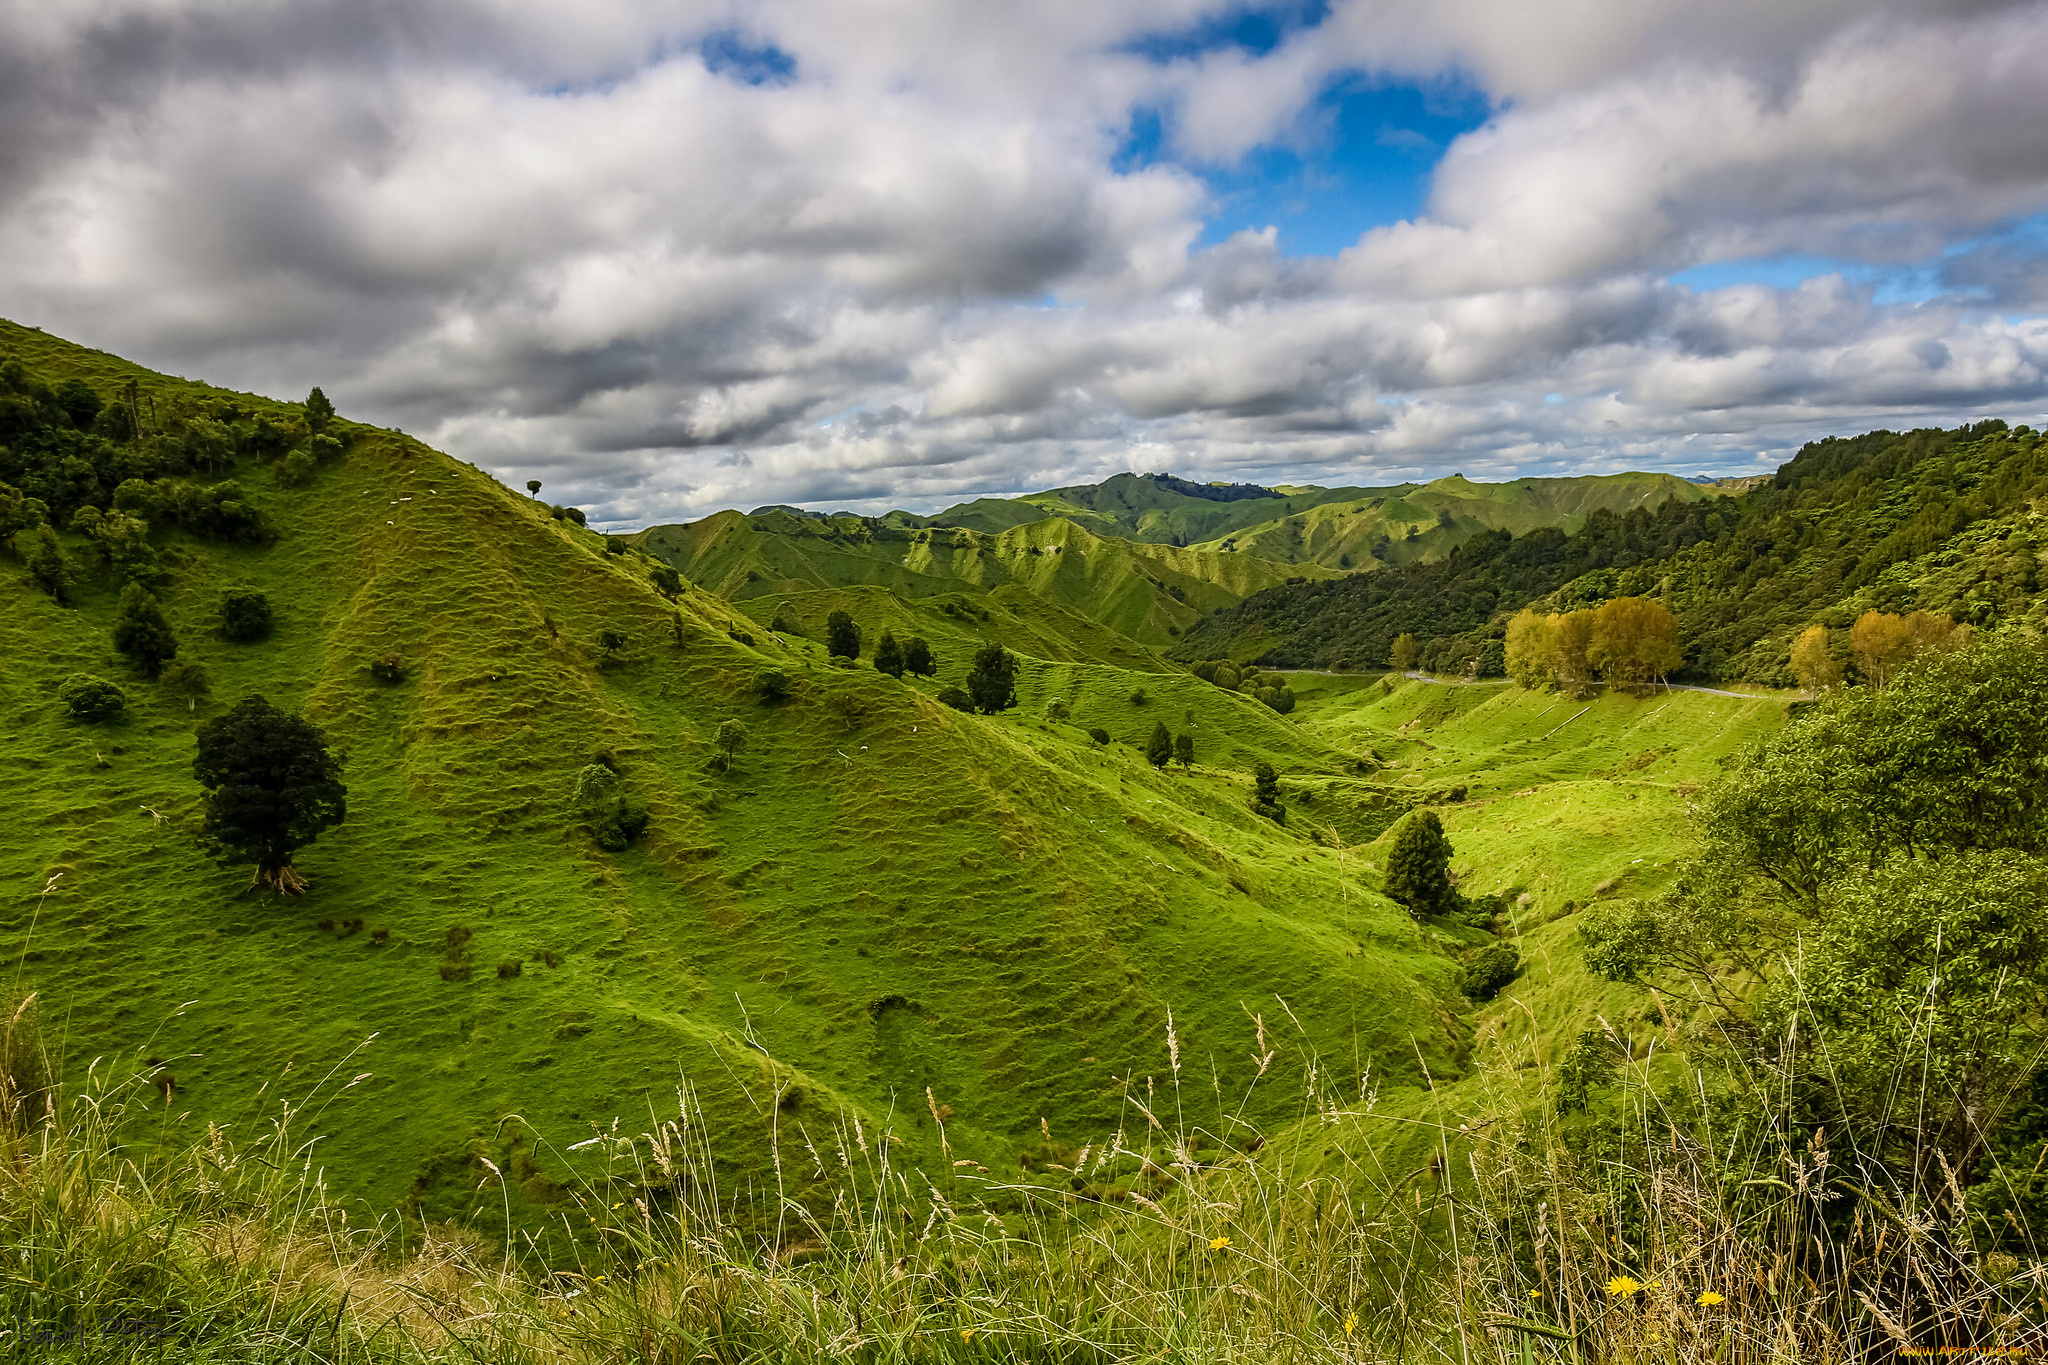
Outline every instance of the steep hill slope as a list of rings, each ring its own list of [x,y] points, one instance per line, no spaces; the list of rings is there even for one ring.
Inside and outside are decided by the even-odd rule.
[[[1391,904],[1347,885],[1356,869],[1306,821],[1279,827],[1247,811],[1245,764],[1336,774],[1349,759],[1257,704],[1180,674],[1136,674],[1108,663],[1024,658],[1017,712],[975,719],[935,704],[930,687],[825,664],[807,641],[778,642],[716,594],[691,585],[671,604],[649,586],[650,559],[621,553],[472,469],[398,434],[339,424],[345,443],[295,489],[276,484],[255,419],[288,430],[299,408],[166,379],[26,329],[1,326],[20,431],[77,454],[80,499],[133,476],[198,482],[228,474],[276,536],[247,543],[166,523],[150,531],[180,657],[203,661],[213,692],[194,706],[132,672],[110,644],[116,592],[80,533],[59,537],[82,574],[71,606],[34,586],[19,557],[0,561],[0,929],[72,1075],[98,1056],[175,1073],[173,1125],[257,1122],[279,1094],[309,1103],[333,1184],[380,1211],[404,1200],[431,1218],[509,1200],[513,1223],[545,1225],[570,1144],[692,1089],[735,1186],[775,1180],[771,1141],[850,1113],[931,1157],[942,1112],[952,1155],[1008,1170],[1043,1138],[1112,1125],[1124,1089],[1155,1069],[1170,1007],[1190,1058],[1232,1089],[1250,1065],[1246,1009],[1282,991],[1303,1022],[1301,1047],[1370,1058],[1391,1079],[1455,1071],[1462,1033],[1449,960]],[[194,845],[193,727],[251,692],[306,711],[346,751],[350,817],[298,859],[312,894],[286,903],[248,894],[248,869],[215,866]],[[645,839],[624,853],[601,852],[569,804],[577,771],[608,760],[653,817]],[[1032,544],[1116,555],[1059,525],[920,551],[1087,576],[1025,552]],[[69,379],[117,402],[133,380],[141,436],[66,426],[55,396]],[[91,726],[66,717],[57,684],[78,671],[114,678],[130,696],[125,721]],[[260,588],[278,616],[269,640],[231,645],[216,630],[219,593],[230,584]],[[1130,746],[1160,720],[1197,736],[1194,771],[1155,773]],[[1127,578],[1201,586],[1179,552],[1117,560]],[[753,734],[731,773],[710,766],[712,733],[735,717]],[[791,701],[766,706],[752,684],[766,667],[795,677]],[[379,682],[368,665],[394,651],[406,661],[401,682]],[[1071,704],[1072,725],[1038,719],[1053,695]],[[478,1193],[490,1157],[516,1182]],[[1122,742],[1098,748],[1082,728],[1100,725]]]

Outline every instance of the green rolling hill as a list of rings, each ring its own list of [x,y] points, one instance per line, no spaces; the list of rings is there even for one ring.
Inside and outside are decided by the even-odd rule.
[[[1021,707],[998,718],[965,717],[932,700],[971,644],[1008,628],[1000,582],[983,619],[936,638],[941,678],[916,684],[830,664],[810,641],[775,637],[719,594],[691,585],[670,603],[649,584],[650,557],[622,553],[473,469],[395,433],[338,423],[345,449],[287,488],[254,450],[258,421],[288,426],[299,408],[171,380],[12,325],[0,330],[21,481],[57,495],[42,453],[68,449],[77,506],[137,477],[200,486],[231,477],[276,539],[246,544],[162,520],[148,535],[179,658],[203,663],[213,691],[194,704],[132,671],[110,642],[118,594],[84,534],[58,535],[79,576],[70,606],[34,586],[19,549],[0,564],[0,764],[7,810],[0,854],[6,940],[70,1076],[99,1056],[175,1072],[174,1132],[261,1118],[264,1090],[315,1099],[333,1188],[378,1210],[406,1203],[430,1219],[481,1208],[480,1160],[516,1161],[513,1222],[544,1225],[567,1170],[542,1157],[693,1086],[736,1182],[767,1177],[777,1116],[824,1124],[851,1113],[930,1156],[927,1090],[951,1111],[950,1148],[1000,1170],[1043,1139],[1114,1123],[1122,1079],[1153,1066],[1169,1007],[1226,1082],[1244,1063],[1245,1003],[1285,991],[1316,1049],[1372,1056],[1390,1079],[1455,1068],[1462,1035],[1452,961],[1393,905],[1346,889],[1356,868],[1305,819],[1280,828],[1246,809],[1250,764],[1337,777],[1354,759],[1252,701],[1177,672],[1141,671],[1019,632]],[[190,771],[195,726],[249,693],[304,711],[346,752],[350,818],[299,857],[312,894],[289,902],[249,894],[249,869],[214,865],[194,845],[199,793]],[[1186,568],[1220,558],[1167,548],[1127,552],[1058,522],[911,552],[908,573],[935,559],[1126,583],[1125,620],[1175,620],[1154,582],[1222,593]],[[576,773],[595,760],[614,764],[652,825],[628,852],[601,852],[570,803]],[[133,380],[145,430],[130,441],[65,425],[52,395],[74,378],[113,403]],[[57,688],[77,672],[113,679],[129,696],[125,720],[89,725],[67,717]],[[216,610],[227,586],[262,590],[278,622],[266,641],[222,640]],[[1154,772],[1134,748],[1159,721],[1196,736],[1195,769]],[[737,717],[753,735],[732,773],[710,766],[712,732]],[[795,679],[789,701],[765,705],[753,682],[767,668]],[[380,682],[369,665],[397,652],[404,678]],[[1053,697],[1070,706],[1069,723],[1043,718]]]

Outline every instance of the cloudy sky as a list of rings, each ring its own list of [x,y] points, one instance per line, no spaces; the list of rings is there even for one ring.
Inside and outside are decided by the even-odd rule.
[[[1268,482],[1371,483],[1434,475],[1767,468],[1813,434],[2048,413],[2048,3],[1948,0],[1311,0],[1260,8],[1182,0],[73,0],[0,6],[0,313],[177,373],[284,396],[321,383],[345,414],[399,427],[619,525],[768,503],[912,509],[1142,470]]]

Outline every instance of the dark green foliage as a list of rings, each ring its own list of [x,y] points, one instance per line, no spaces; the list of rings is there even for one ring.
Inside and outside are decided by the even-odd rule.
[[[614,629],[605,629],[599,633],[597,639],[604,661],[614,661],[628,642],[628,637],[623,633]]]
[[[72,427],[80,431],[90,430],[103,406],[103,400],[96,391],[79,379],[72,378],[64,381],[56,388],[54,396],[55,404]]]
[[[1162,722],[1156,724],[1148,739],[1145,752],[1147,760],[1156,768],[1163,768],[1173,758],[1173,737]]]
[[[390,651],[380,656],[369,665],[373,677],[387,683],[396,683],[403,679],[406,667],[402,654],[397,651]]]
[[[655,564],[649,571],[650,581],[659,593],[672,599],[682,591],[682,582],[680,574],[671,566],[664,564]]]
[[[162,672],[160,682],[170,694],[186,697],[189,709],[196,710],[196,701],[210,693],[211,679],[205,667],[197,661],[187,658],[179,658],[171,661]]]
[[[90,533],[94,549],[101,564],[118,583],[155,584],[162,576],[158,555],[148,540],[149,528],[146,522],[117,510],[98,517],[93,523]],[[81,515],[94,509],[82,509]]]
[[[346,788],[341,779],[342,761],[330,751],[324,733],[304,717],[277,709],[260,696],[250,696],[199,728],[193,770],[205,793],[201,840],[222,862],[254,862],[258,868],[256,884],[290,894],[302,892],[305,883],[291,870],[294,853],[346,818]]]
[[[644,832],[649,820],[647,809],[627,799],[620,775],[609,764],[598,763],[587,766],[579,772],[572,797],[577,809],[587,819],[598,846],[608,851],[622,851]]]
[[[526,487],[531,498],[537,499],[538,493],[543,486],[542,481],[535,479],[531,479],[526,482]]]
[[[32,523],[28,515],[27,500],[20,490],[7,483],[0,483],[0,551],[13,552],[15,548],[15,536]]]
[[[966,684],[975,708],[985,714],[995,714],[1016,704],[1015,679],[1016,657],[998,643],[990,642],[976,651]]]
[[[1069,706],[1063,699],[1053,698],[1046,703],[1045,714],[1048,720],[1059,722],[1064,722],[1070,719],[1071,712]]]
[[[929,677],[936,675],[936,666],[927,642],[922,636],[912,636],[904,643],[904,671],[916,676]]]
[[[317,433],[325,430],[335,417],[335,410],[320,387],[315,386],[310,392],[304,404],[304,410],[307,427],[312,431]]]
[[[772,704],[784,700],[789,694],[791,683],[787,674],[779,670],[765,670],[755,676],[755,690],[764,702]]]
[[[581,509],[573,507],[565,507],[558,509],[562,518],[566,518],[580,528],[587,526],[587,516]]]
[[[31,576],[39,586],[60,604],[69,604],[74,581],[69,560],[51,527],[45,523],[38,527],[27,556],[27,566]]]
[[[830,656],[857,660],[861,647],[861,633],[849,614],[842,610],[835,610],[827,618],[827,651]]]
[[[227,640],[239,642],[257,641],[268,637],[274,626],[274,616],[266,595],[254,587],[239,586],[226,589],[222,594],[219,609],[221,635]]]
[[[1254,770],[1254,789],[1250,806],[1255,813],[1279,823],[1285,823],[1286,809],[1280,798],[1281,794],[1277,774],[1269,763],[1260,762]]]
[[[901,678],[906,668],[902,648],[890,630],[884,629],[876,649],[874,663],[878,670],[893,677]]]
[[[1096,744],[1105,746],[1111,743],[1111,736],[1106,730],[1099,727],[1091,727],[1088,732],[1090,737]]]
[[[776,634],[801,634],[796,625],[788,616],[783,608],[778,606],[769,626],[769,630]]]
[[[1504,941],[1496,941],[1477,950],[1468,957],[1461,970],[1460,986],[1463,993],[1475,1001],[1484,1002],[1492,1000],[1520,974],[1521,956],[1517,948]]]
[[[955,686],[948,686],[939,690],[935,697],[939,702],[954,709],[964,712],[973,713],[974,703],[972,696],[962,688]]]
[[[114,647],[127,656],[145,675],[154,678],[177,651],[176,639],[156,597],[140,585],[131,583],[122,588],[113,633]]]
[[[1128,697],[1130,704],[1141,707],[1147,704],[1149,697],[1147,690],[1141,686],[1132,690]]]
[[[1448,874],[1453,848],[1434,810],[1423,809],[1408,816],[1399,828],[1387,862],[1384,893],[1416,917],[1454,913],[1460,905]]]
[[[607,535],[604,539],[604,550],[607,555],[614,556],[622,556],[626,553],[628,546],[624,538],[613,535]]]
[[[126,698],[120,688],[111,682],[89,674],[74,674],[61,685],[59,695],[72,718],[89,723],[118,718],[125,710]]]
[[[1174,759],[1186,770],[1191,769],[1195,756],[1194,741],[1191,733],[1182,733],[1174,740]]]
[[[1588,1106],[1593,1090],[1612,1081],[1626,1055],[1622,1047],[1603,1026],[1597,1024],[1584,1030],[1566,1051],[1557,1068],[1558,1088],[1556,1106],[1561,1115],[1583,1110]]]

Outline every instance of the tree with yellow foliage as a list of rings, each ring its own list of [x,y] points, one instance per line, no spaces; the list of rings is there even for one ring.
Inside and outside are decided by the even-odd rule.
[[[1827,627],[1814,625],[1801,632],[1791,647],[1790,667],[1800,686],[1807,691],[1818,694],[1840,686],[1844,678],[1844,667],[1830,652]]]
[[[1417,648],[1412,633],[1405,632],[1396,637],[1391,648],[1390,661],[1394,670],[1404,674],[1414,669],[1417,657]]]
[[[1538,612],[1531,608],[1524,608],[1507,626],[1505,644],[1505,669],[1509,677],[1526,688],[1548,687],[1554,680],[1554,658],[1556,650],[1555,618]]]
[[[1638,597],[1626,597],[1609,600],[1594,612],[1587,657],[1607,682],[1640,694],[1684,663],[1676,618],[1659,601]]]
[[[1572,697],[1582,696],[1591,691],[1595,675],[1590,653],[1594,638],[1595,611],[1581,610],[1550,618],[1553,642],[1552,675],[1559,687]]]
[[[1931,649],[1949,650],[1967,643],[1973,633],[1972,628],[1923,610],[1902,616],[1872,610],[1862,614],[1851,628],[1851,649],[1859,672],[1866,681],[1880,688],[1910,660]]]

